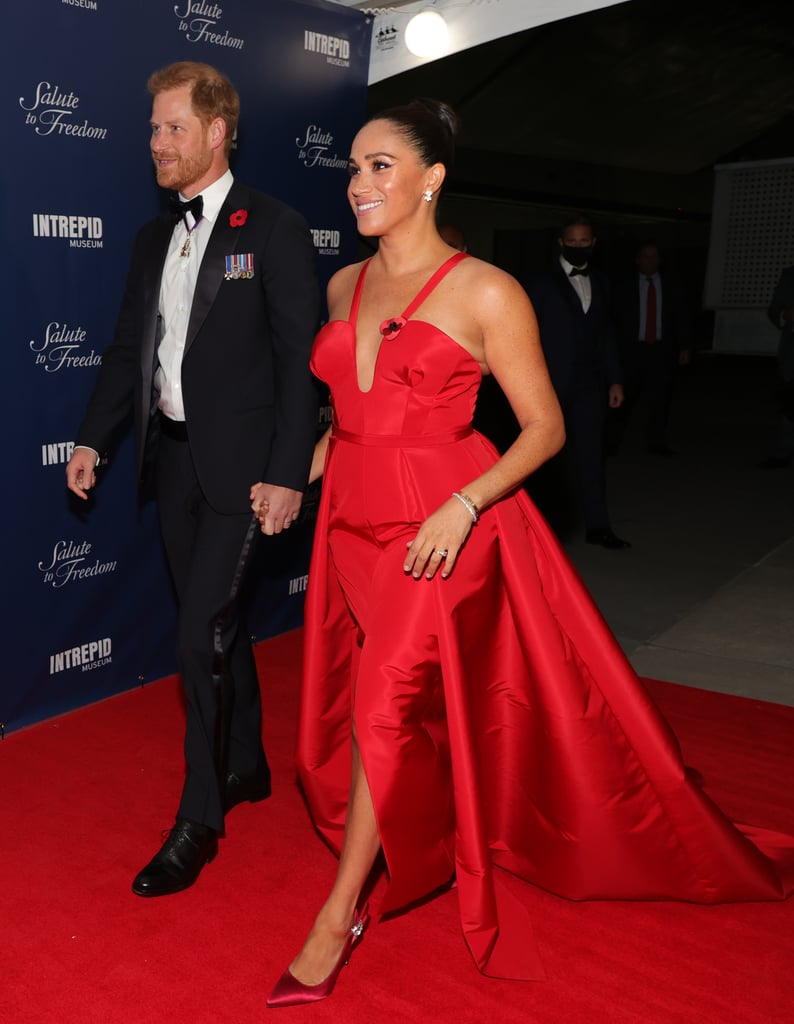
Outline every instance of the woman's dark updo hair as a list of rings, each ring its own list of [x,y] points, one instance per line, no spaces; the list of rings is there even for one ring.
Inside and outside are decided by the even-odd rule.
[[[459,120],[453,109],[441,100],[418,98],[406,104],[389,108],[371,117],[369,121],[386,120],[392,123],[397,130],[416,151],[425,167],[441,162],[449,171],[454,163],[455,140],[459,130]]]

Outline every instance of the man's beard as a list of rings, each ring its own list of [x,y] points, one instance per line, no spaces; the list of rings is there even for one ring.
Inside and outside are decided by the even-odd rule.
[[[212,165],[212,150],[206,150],[194,155],[185,156],[178,154],[171,156],[167,154],[160,154],[155,160],[155,166],[158,185],[162,187],[182,192],[192,184],[202,178]],[[160,158],[176,160],[174,164],[163,168],[157,167],[157,162]]]

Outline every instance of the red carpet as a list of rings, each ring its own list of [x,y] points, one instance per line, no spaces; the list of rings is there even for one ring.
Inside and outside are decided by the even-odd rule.
[[[794,903],[706,907],[676,904],[570,903],[536,891],[530,905],[549,978],[545,983],[501,982],[479,976],[464,946],[452,892],[370,931],[330,1000],[310,1008],[265,1010],[264,996],[299,946],[333,874],[335,861],[312,831],[291,770],[301,633],[295,632],[258,648],[267,712],[265,737],[274,772],[275,796],[264,804],[241,806],[230,815],[219,858],[205,869],[195,887],[177,896],[147,902],[131,895],[130,880],[157,849],[160,829],[169,828],[182,781],[182,720],[176,680],[166,680],[5,738],[0,747],[4,829],[1,844],[3,895],[0,949],[0,1020],[9,1024],[171,1024],[237,1024],[286,1018],[324,1022],[429,1022],[529,1024],[775,1024],[793,1019]],[[708,792],[737,820],[794,832],[794,709],[656,682],[649,687],[681,739],[687,760],[702,772]]]

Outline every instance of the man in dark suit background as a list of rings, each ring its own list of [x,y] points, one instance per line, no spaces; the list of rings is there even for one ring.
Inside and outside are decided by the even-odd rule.
[[[767,312],[774,326],[781,331],[778,349],[779,397],[781,413],[773,451],[761,464],[762,468],[780,468],[791,467],[794,462],[794,265],[782,269]]]
[[[571,453],[584,513],[587,542],[611,549],[630,547],[628,542],[616,536],[611,527],[607,504],[603,441],[606,407],[619,407],[623,401],[622,377],[610,318],[610,296],[606,276],[590,266],[596,239],[592,223],[587,217],[578,214],[570,217],[562,227],[558,240],[559,256],[548,272],[531,275],[524,283],[538,318],[541,341],[549,371],[564,414],[567,439],[565,452]]]
[[[676,278],[664,271],[658,245],[651,240],[640,243],[635,252],[636,272],[625,275],[617,281],[613,289],[613,316],[618,342],[619,355],[624,375],[625,401],[621,407],[611,412],[608,419],[607,442],[609,451],[614,454],[621,444],[629,418],[643,394],[647,401],[646,443],[650,454],[668,456],[673,454],[668,438],[668,427],[676,367],[687,365],[691,358],[692,324],[685,295]]]
[[[261,738],[261,702],[252,649],[238,607],[239,588],[259,534],[249,495],[252,481],[264,481],[254,496],[253,509],[264,512],[263,532],[277,535],[297,518],[316,437],[317,399],[307,360],[320,313],[314,249],[306,223],[292,208],[235,181],[229,167],[229,152],[239,116],[239,97],[228,79],[209,65],[182,61],[154,74],[148,83],[153,99],[150,146],[159,185],[180,194],[171,198],[175,210],[146,224],[137,235],[114,339],[103,355],[102,366],[66,472],[69,490],[83,498],[96,481],[95,466],[131,411],[133,415],[139,479],[153,466],[163,538],[179,604],[178,662],[186,697],[185,782],[175,824],[157,855],[135,878],[132,891],[141,896],[167,895],[189,887],[216,853],[225,815],[236,803],[265,799],[270,793],[270,773]]]

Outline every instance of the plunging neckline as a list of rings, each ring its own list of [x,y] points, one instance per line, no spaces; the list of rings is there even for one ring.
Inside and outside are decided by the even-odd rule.
[[[358,277],[347,321],[351,327],[355,381],[358,392],[362,395],[368,395],[373,391],[377,376],[380,353],[386,339],[382,333],[375,355],[371,383],[367,390],[361,388],[358,357],[357,322],[364,282],[372,257],[364,263]],[[390,318],[392,323],[402,322],[397,329],[397,333],[407,324],[413,314],[447,273],[469,255],[459,251],[441,264],[433,273],[399,317]],[[442,333],[446,333],[437,328]]]

